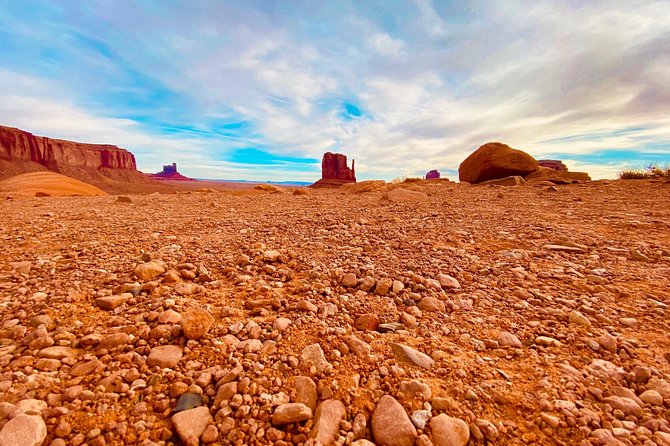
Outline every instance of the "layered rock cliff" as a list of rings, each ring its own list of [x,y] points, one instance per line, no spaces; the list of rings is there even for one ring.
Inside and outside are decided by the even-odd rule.
[[[37,136],[25,131],[0,125],[0,179],[21,173],[43,170],[47,169],[89,182],[123,181],[140,182],[147,181],[146,177],[137,170],[135,158],[131,152],[113,145],[89,144]]]
[[[327,152],[323,155],[322,162],[322,178],[318,181],[310,186],[316,188],[323,187],[336,188],[346,183],[356,183],[355,170],[355,161],[352,161],[352,168],[348,167],[347,159],[346,155],[335,153]]]
[[[32,161],[40,164],[51,170],[58,170],[64,166],[95,169],[103,168],[137,170],[134,156],[131,152],[113,145],[88,144],[37,136],[15,128],[0,126],[0,158],[10,161],[16,160],[23,161]]]

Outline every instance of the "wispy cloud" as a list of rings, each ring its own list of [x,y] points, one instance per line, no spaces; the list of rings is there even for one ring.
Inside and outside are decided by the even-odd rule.
[[[634,8],[616,1],[570,2],[448,2],[424,0],[397,2],[341,2],[316,6],[311,3],[198,1],[198,7],[170,2],[37,2],[5,2],[0,11],[0,122],[50,136],[118,144],[135,152],[141,168],[149,171],[176,160],[187,175],[238,178],[312,179],[318,176],[318,159],[325,150],[339,150],[357,159],[357,174],[362,178],[420,175],[433,168],[452,172],[470,152],[489,140],[503,141],[539,157],[563,158],[572,162],[571,169],[588,168],[594,176],[614,176],[621,166],[647,163],[649,157],[670,158],[670,18],[664,1],[640,0]]]

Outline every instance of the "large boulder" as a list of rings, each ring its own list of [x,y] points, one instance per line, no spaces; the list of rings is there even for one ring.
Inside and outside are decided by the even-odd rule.
[[[459,178],[460,182],[479,183],[485,181],[499,179],[511,176],[520,176],[524,177],[533,172],[538,168],[538,162],[530,155],[522,151],[514,149],[504,144],[497,142],[491,142],[483,145],[464,160],[459,167]]]

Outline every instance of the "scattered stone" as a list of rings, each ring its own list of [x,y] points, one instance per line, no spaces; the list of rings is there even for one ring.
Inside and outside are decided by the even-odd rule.
[[[445,414],[441,414],[430,419],[431,435],[431,440],[435,446],[466,446],[470,437],[470,430],[467,424],[462,420],[450,417]]]
[[[301,403],[286,403],[277,406],[273,414],[272,421],[272,425],[278,426],[305,421],[312,418],[312,409]]]
[[[418,435],[414,426],[401,404],[396,401],[391,395],[383,395],[376,406],[372,416],[372,431],[376,444],[391,446],[413,446]]]
[[[182,357],[182,348],[175,345],[167,345],[155,347],[151,350],[147,359],[147,364],[151,367],[157,366],[161,368],[175,369]]]
[[[301,362],[303,366],[308,369],[314,366],[316,374],[320,374],[330,367],[330,363],[326,359],[325,355],[320,345],[318,343],[307,346],[303,349],[301,355]]]
[[[207,407],[202,406],[180,412],[172,416],[172,421],[181,440],[184,445],[198,445],[201,436],[207,427],[213,420]]]
[[[336,440],[339,435],[341,422],[345,419],[347,412],[343,403],[338,400],[325,400],[318,406],[314,415],[313,425],[308,438],[314,439],[317,446],[324,446],[332,444]]]
[[[103,297],[96,299],[95,302],[97,306],[104,310],[113,310],[124,304],[127,300],[133,297],[131,293],[125,293],[117,295]]]
[[[198,340],[202,338],[208,331],[214,323],[214,319],[209,312],[201,308],[192,308],[184,314],[181,320],[181,326],[185,336],[189,339]]]
[[[427,355],[410,347],[401,344],[393,343],[392,342],[391,347],[398,360],[405,363],[427,369],[431,368],[435,361]]]
[[[0,446],[40,446],[44,441],[47,434],[47,428],[42,418],[39,416],[23,414],[19,414],[6,423],[0,432]]]
[[[146,282],[154,280],[160,276],[165,272],[165,268],[160,262],[156,261],[152,261],[140,264],[135,268],[135,274],[141,281]]]

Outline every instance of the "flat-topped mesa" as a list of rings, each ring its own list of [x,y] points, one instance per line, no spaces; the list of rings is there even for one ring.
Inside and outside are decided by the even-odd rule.
[[[113,145],[95,144],[89,144],[37,136],[25,131],[10,127],[0,126],[0,159],[11,161],[31,161],[39,164],[50,170],[59,171],[69,168],[97,169],[105,168],[137,171],[135,157],[131,152]]]
[[[352,167],[348,168],[347,156],[342,154],[327,152],[323,155],[322,162],[322,178],[318,181],[310,186],[314,188],[335,188],[339,187],[343,184],[356,182],[355,171],[355,161],[352,160]]]

